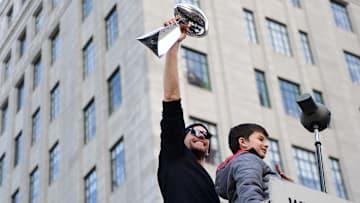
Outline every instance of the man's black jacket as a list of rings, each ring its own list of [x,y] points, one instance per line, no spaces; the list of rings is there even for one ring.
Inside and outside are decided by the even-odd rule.
[[[214,184],[211,178],[207,172],[197,161],[195,155],[184,145],[185,131],[184,133],[185,126],[183,117],[183,113],[180,100],[176,101],[168,102],[163,102],[163,117],[161,123],[161,148],[159,158],[158,180],[161,192],[165,203],[219,203],[219,199],[215,191]]]

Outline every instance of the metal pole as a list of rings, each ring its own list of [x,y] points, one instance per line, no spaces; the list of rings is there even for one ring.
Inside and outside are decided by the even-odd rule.
[[[317,127],[318,126],[314,127],[315,138],[316,156],[318,168],[319,175],[320,181],[321,191],[326,193],[326,190],[325,179],[323,165],[321,149],[321,145],[319,131]]]

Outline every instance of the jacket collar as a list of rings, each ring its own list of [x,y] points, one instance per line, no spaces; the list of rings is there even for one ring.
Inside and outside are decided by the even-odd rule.
[[[225,167],[226,166],[239,155],[244,152],[249,152],[246,150],[240,150],[242,149],[239,150],[234,154],[229,157],[222,163],[218,165],[217,170],[218,170]]]

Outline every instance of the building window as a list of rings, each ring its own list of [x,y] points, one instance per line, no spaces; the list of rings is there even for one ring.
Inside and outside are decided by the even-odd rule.
[[[94,69],[94,47],[92,37],[87,43],[83,49],[83,58],[84,74],[84,78],[91,74]]]
[[[22,157],[22,132],[20,132],[15,139],[14,154],[14,167],[16,167],[19,163]]]
[[[349,16],[345,5],[342,4],[337,2],[338,1],[331,1],[331,6],[336,25],[347,31],[352,31],[352,29]]]
[[[49,168],[49,182],[50,184],[53,183],[58,176],[59,174],[59,146],[58,142],[50,149]]]
[[[24,79],[22,78],[18,83],[16,86],[17,92],[17,107],[16,109],[18,113],[22,108],[24,103],[25,90],[24,89]]]
[[[259,97],[261,105],[265,107],[271,108],[270,100],[269,96],[266,82],[265,73],[261,71],[257,70],[255,70],[256,78],[256,83]]]
[[[185,63],[184,65],[185,65],[187,72],[187,78],[189,83],[196,86],[209,90],[211,90],[211,87],[209,74],[207,57],[205,54],[183,47],[182,47],[182,57]]]
[[[85,178],[85,203],[95,203],[97,202],[96,181],[96,170],[95,168],[90,172],[89,172],[87,176]]]
[[[24,31],[20,36],[18,39],[19,43],[19,57],[21,57],[25,54],[27,47],[26,32]]]
[[[43,27],[44,17],[42,9],[42,5],[40,5],[40,6],[34,14],[35,28],[35,34],[39,33],[42,27]]]
[[[299,85],[282,79],[279,79],[279,82],[282,96],[283,104],[285,112],[289,115],[295,116],[295,117],[299,116],[300,112],[299,108],[296,102],[296,98],[300,95],[300,89]]]
[[[82,0],[82,17],[83,21],[91,12],[92,8],[92,0]]]
[[[275,167],[276,163],[278,165],[283,169],[283,166],[281,158],[280,153],[278,142],[277,140],[272,139],[268,139],[268,146],[269,144],[268,152],[268,156],[270,160],[270,165],[274,172],[275,171],[276,171]]]
[[[0,186],[2,186],[5,178],[5,154],[3,154],[0,158]]]
[[[345,187],[344,181],[342,175],[341,168],[340,170],[340,165],[338,160],[334,158],[330,158],[331,167],[332,175],[336,188],[337,195],[341,198],[346,199],[348,199],[347,194]]]
[[[20,203],[19,189],[18,189],[12,194],[11,199],[11,203]]]
[[[351,79],[353,83],[360,84],[360,57],[347,52],[344,52],[345,58],[347,64]]]
[[[38,108],[35,112],[32,117],[32,131],[31,144],[37,143],[35,142],[39,139],[40,135],[40,108]]]
[[[199,8],[200,8],[200,0],[176,0],[176,3],[186,3],[191,4]]]
[[[36,89],[40,83],[41,79],[42,71],[41,59],[41,55],[38,55],[33,64],[34,71],[33,74],[33,89]]]
[[[54,64],[59,57],[60,53],[60,43],[59,32],[59,28],[56,28],[56,29],[50,37],[51,45],[51,64]]]
[[[315,90],[313,90],[313,97],[315,101],[316,102],[322,104],[324,104],[323,95],[322,97],[322,92]]]
[[[6,15],[7,19],[8,28],[9,27],[10,27],[12,23],[13,19],[13,7],[12,5]]]
[[[85,143],[89,142],[94,136],[96,132],[96,117],[95,106],[95,102],[93,98],[85,108],[84,111],[84,125],[85,139]]]
[[[29,192],[30,190],[29,199],[29,203],[35,203],[39,202],[38,196],[39,194],[39,170],[37,166],[31,173],[30,176],[30,183]]]
[[[291,0],[293,7],[300,8],[301,8],[301,4],[300,0]]]
[[[50,119],[51,121],[55,119],[58,115],[60,111],[60,91],[59,84],[58,82],[52,90],[51,89],[50,98]]]
[[[117,69],[112,75],[108,81],[109,91],[109,107],[110,115],[120,106],[121,102],[121,77],[119,69]]]
[[[113,191],[123,183],[125,179],[125,164],[124,145],[123,138],[121,138],[120,141],[115,144],[115,146],[113,146],[110,153],[111,153],[111,179],[112,177],[111,183],[112,191]]]
[[[254,17],[253,12],[244,9],[244,16],[246,24],[247,34],[249,42],[254,43],[258,43],[257,33],[255,24],[255,20]]]
[[[53,9],[56,8],[59,4],[60,0],[51,0],[51,4]]]
[[[283,54],[287,56],[291,56],[290,44],[289,42],[287,30],[286,26],[282,24],[269,19],[267,19],[268,28],[270,35],[272,46],[273,50],[278,53]]]
[[[316,190],[320,190],[320,183],[317,168],[317,166],[315,162],[315,157],[314,153],[309,151],[294,147],[293,150],[295,158],[298,176],[299,179],[301,184],[305,186]]]
[[[11,69],[11,54],[9,53],[5,59],[3,63],[4,63],[4,79],[6,82],[7,78],[9,78]]]
[[[221,163],[220,150],[218,136],[217,128],[216,124],[208,122],[195,118],[192,117],[188,120],[192,123],[201,123],[207,127],[212,136],[210,140],[210,152],[208,156],[206,158],[206,162],[215,165],[217,165]]]
[[[106,33],[107,39],[106,37],[107,43],[107,48],[110,48],[115,42],[118,37],[118,17],[116,7],[114,7],[110,12],[108,16],[105,19],[106,29]]]
[[[303,32],[300,31],[299,34],[300,34],[300,38],[301,44],[303,51],[306,63],[309,64],[314,64],[314,61],[311,49],[310,44],[307,33]]]
[[[1,133],[4,133],[8,126],[8,121],[9,117],[8,113],[9,115],[8,106],[8,102],[6,99],[6,102],[2,105],[1,110]]]

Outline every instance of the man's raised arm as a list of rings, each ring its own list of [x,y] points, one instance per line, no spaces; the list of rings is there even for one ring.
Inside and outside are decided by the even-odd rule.
[[[163,83],[164,89],[164,101],[166,102],[179,100],[180,98],[180,91],[179,78],[178,71],[177,56],[179,49],[181,41],[186,38],[186,25],[181,25],[181,29],[182,33],[178,40],[170,49],[166,54],[166,58]],[[163,24],[166,26],[176,22],[177,18],[174,18]]]

